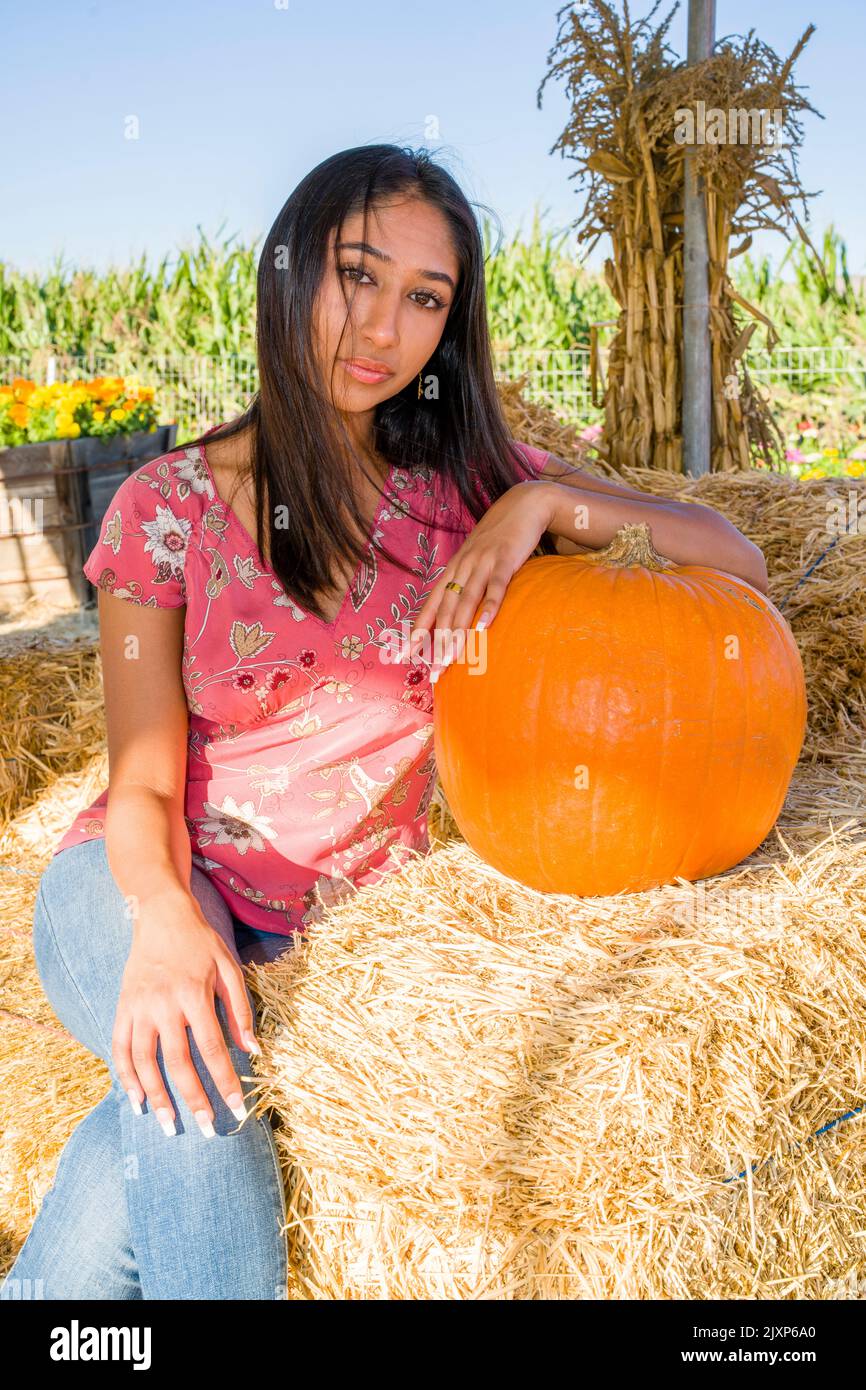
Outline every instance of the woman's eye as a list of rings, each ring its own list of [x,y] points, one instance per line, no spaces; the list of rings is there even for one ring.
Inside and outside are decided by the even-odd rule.
[[[416,293],[428,302],[421,305],[422,308],[427,308],[438,309],[444,307],[444,301],[437,295],[428,291],[420,291]]]
[[[365,277],[369,279],[369,273],[362,266],[354,265],[348,265],[340,267],[342,274],[347,275],[353,279],[360,277]]]
[[[437,310],[445,307],[445,301],[434,291],[418,291],[413,293],[413,302],[419,303],[419,307],[426,309]],[[374,283],[369,272],[363,266],[347,264],[339,267],[340,274],[359,284],[363,282]]]

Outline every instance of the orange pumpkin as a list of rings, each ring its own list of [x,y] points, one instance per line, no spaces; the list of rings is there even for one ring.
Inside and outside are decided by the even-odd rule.
[[[624,526],[605,550],[582,555],[531,557],[513,577],[490,629],[444,670],[434,690],[434,738],[438,773],[451,811],[466,841],[492,866],[531,888],[589,896],[650,889],[681,878],[691,881],[722,872],[748,856],[770,832],[783,803],[804,739],[807,705],[802,662],[790,628],[770,600],[745,581],[709,567],[676,564],[655,553],[646,524]]]

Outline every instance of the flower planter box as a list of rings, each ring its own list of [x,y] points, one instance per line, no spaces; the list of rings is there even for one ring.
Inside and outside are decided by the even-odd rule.
[[[80,568],[98,538],[101,521],[116,490],[130,472],[174,447],[177,434],[176,422],[149,430],[107,439],[87,437],[0,448],[0,609],[10,612],[33,596],[61,606],[95,602],[95,591]]]

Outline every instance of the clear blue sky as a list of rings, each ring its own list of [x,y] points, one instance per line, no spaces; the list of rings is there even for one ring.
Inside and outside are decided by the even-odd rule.
[[[0,113],[6,137],[0,176],[0,256],[22,270],[43,270],[57,252],[71,265],[125,264],[143,251],[152,261],[197,238],[197,223],[209,234],[264,235],[292,186],[319,160],[340,149],[374,140],[429,145],[442,152],[469,196],[492,205],[508,231],[528,222],[535,201],[550,211],[551,225],[567,227],[579,208],[570,174],[575,162],[548,153],[567,119],[562,85],[550,82],[539,111],[535,96],[556,31],[556,4],[537,0],[438,0],[434,5],[393,0],[286,0],[282,9],[271,0],[153,0],[143,4],[125,0],[45,0],[6,8]],[[823,191],[812,205],[816,235],[833,220],[849,243],[851,271],[866,273],[866,120],[866,2],[858,0],[717,0],[717,34],[742,33],[753,23],[762,39],[786,54],[810,21],[818,26],[797,68],[810,100],[827,119],[808,118],[802,173],[806,188]],[[684,53],[685,3],[674,19],[671,42]],[[132,114],[140,120],[140,139],[124,139],[124,120]],[[439,136],[425,141],[425,120],[438,119]],[[648,13],[649,0],[633,0],[633,14]],[[782,252],[782,238],[769,238],[760,245]]]

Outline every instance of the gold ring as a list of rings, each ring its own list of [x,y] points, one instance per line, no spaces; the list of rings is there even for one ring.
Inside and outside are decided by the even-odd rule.
[[[445,590],[453,590],[458,593],[462,593],[464,586],[456,581],[452,580],[445,584]]]

